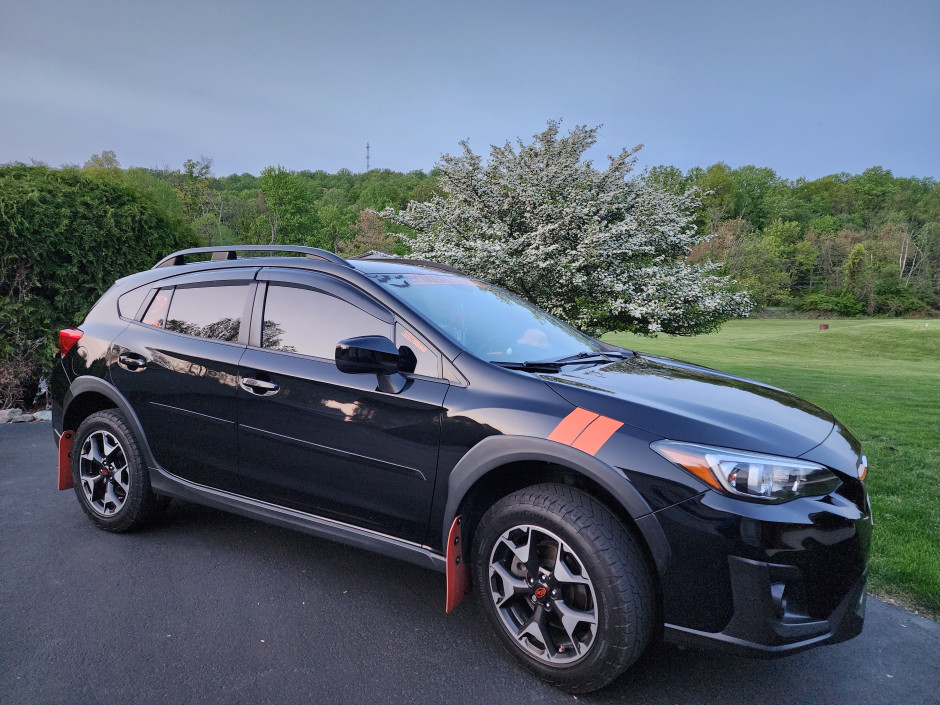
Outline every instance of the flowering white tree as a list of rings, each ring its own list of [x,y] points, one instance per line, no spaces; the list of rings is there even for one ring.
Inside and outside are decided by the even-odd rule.
[[[529,144],[493,146],[487,164],[463,142],[460,156],[444,155],[439,165],[441,194],[426,202],[412,202],[402,211],[387,209],[379,215],[413,229],[418,235],[406,237],[415,256],[445,263],[514,291],[581,329],[597,335],[607,331],[661,332],[689,335],[713,330],[730,317],[748,314],[751,304],[746,294],[734,291],[730,279],[712,274],[720,265],[687,263],[682,259],[701,238],[696,236],[691,213],[697,199],[694,192],[674,196],[638,179],[629,179],[639,147],[611,158],[606,171],[597,170],[582,155],[595,143],[598,127],[575,126],[566,137],[559,137],[559,123],[554,120]]]

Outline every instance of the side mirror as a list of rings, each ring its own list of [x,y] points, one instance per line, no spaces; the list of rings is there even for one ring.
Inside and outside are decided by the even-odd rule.
[[[382,336],[365,336],[343,340],[338,343],[335,349],[335,360],[337,367],[341,372],[353,374],[395,375],[399,370],[401,360],[398,348],[389,339]]]

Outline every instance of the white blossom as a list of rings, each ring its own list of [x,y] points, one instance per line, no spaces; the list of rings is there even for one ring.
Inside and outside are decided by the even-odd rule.
[[[440,186],[443,193],[426,202],[411,202],[403,211],[385,210],[380,216],[413,229],[417,234],[406,238],[415,256],[441,262],[514,291],[579,328],[595,334],[625,330],[641,333],[693,334],[713,330],[729,317],[746,315],[752,306],[746,294],[734,291],[733,281],[713,273],[720,264],[687,264],[683,258],[698,241],[691,213],[698,199],[694,190],[678,197],[629,176],[640,146],[610,157],[608,169],[599,172],[582,155],[595,143],[598,127],[576,126],[566,137],[559,137],[559,123],[552,120],[531,144],[493,146],[487,164],[463,142],[460,156],[442,156]]]

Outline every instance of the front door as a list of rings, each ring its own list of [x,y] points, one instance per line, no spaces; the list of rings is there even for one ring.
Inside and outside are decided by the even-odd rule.
[[[250,496],[419,543],[425,538],[436,472],[443,399],[447,389],[446,381],[414,376],[399,393],[379,392],[375,375],[355,375],[339,372],[334,361],[335,346],[341,339],[369,335],[394,336],[392,314],[358,290],[325,276],[310,274],[307,285],[268,283],[266,293],[259,287],[255,308],[260,336],[240,360],[238,400],[240,473]]]

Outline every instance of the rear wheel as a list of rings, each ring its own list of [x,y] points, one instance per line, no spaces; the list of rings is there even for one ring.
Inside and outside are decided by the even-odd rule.
[[[473,558],[474,587],[482,608],[503,645],[528,670],[568,692],[588,692],[606,686],[637,660],[652,634],[652,588],[646,563],[633,537],[608,509],[586,493],[563,485],[538,485],[515,492],[496,503],[484,516],[475,532]]]
[[[130,531],[144,526],[163,508],[168,504],[168,500],[155,494],[150,485],[149,475],[136,438],[122,414],[115,410],[105,410],[90,415],[79,426],[73,446],[71,464],[73,483],[80,504],[93,523],[103,529],[114,532]]]

